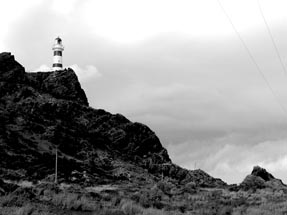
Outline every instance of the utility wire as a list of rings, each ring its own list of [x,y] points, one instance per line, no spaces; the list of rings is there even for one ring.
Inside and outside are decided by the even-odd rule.
[[[274,98],[274,99],[278,104],[282,110],[286,115],[287,117],[287,111],[280,101],[276,95],[275,91],[274,91],[264,74],[256,61],[247,45],[241,36],[239,32],[236,28],[232,21],[232,20],[229,15],[224,8],[220,0],[217,0],[218,3],[223,12],[227,18],[233,29],[244,47],[250,58],[254,64],[259,73],[267,85],[270,91]]]
[[[271,39],[273,46],[276,52],[277,56],[278,57],[283,70],[286,76],[287,74],[287,70],[279,51],[279,50],[276,44],[270,28],[266,19],[263,12],[260,2],[260,0],[257,1],[260,12],[261,15],[263,19],[269,35]]]

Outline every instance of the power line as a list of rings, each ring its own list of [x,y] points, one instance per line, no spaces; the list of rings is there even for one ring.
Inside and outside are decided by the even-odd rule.
[[[270,28],[266,19],[263,12],[260,2],[260,0],[256,1],[258,2],[258,6],[259,6],[260,13],[263,19],[269,35],[271,39],[273,46],[276,52],[277,56],[278,57],[283,70],[286,76],[287,74],[287,70],[284,63],[283,64],[283,60],[281,56],[278,48],[276,44]]]
[[[270,91],[274,98],[274,99],[278,104],[282,110],[286,115],[287,117],[287,111],[280,101],[276,95],[275,91],[274,91],[264,74],[256,61],[247,45],[241,36],[239,32],[236,28],[231,19],[229,15],[224,8],[220,0],[217,0],[218,3],[223,12],[227,18],[233,29],[237,35],[239,39],[244,47],[250,58],[254,64],[259,73],[267,85]]]

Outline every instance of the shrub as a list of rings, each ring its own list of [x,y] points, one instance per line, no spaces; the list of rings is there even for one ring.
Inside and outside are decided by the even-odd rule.
[[[1,196],[0,201],[0,205],[1,207],[6,206],[7,206],[11,203],[9,202],[12,202],[14,198],[11,194],[7,194],[9,195]]]
[[[64,197],[62,204],[63,204],[64,208],[71,209],[73,209],[78,210],[81,206],[79,201],[77,201],[79,197],[78,194],[71,193],[67,193]]]
[[[60,193],[58,194],[54,194],[52,197],[52,203],[57,206],[63,205],[62,204],[63,200],[65,196],[65,194],[64,193]]]
[[[102,209],[102,210],[98,212],[99,211],[96,211],[92,214],[95,215],[125,215],[123,211],[119,209]]]
[[[30,188],[20,188],[22,187],[18,188],[14,191],[11,193],[0,198],[0,206],[10,206],[8,207],[15,206],[22,207],[27,201],[31,201],[34,197],[34,195],[31,190]]]
[[[121,209],[124,213],[126,215],[134,215],[141,214],[143,210],[143,208],[133,202],[129,200],[123,200],[120,205],[121,205]]]
[[[117,196],[113,196],[115,197],[112,197],[111,204],[113,206],[118,206],[119,205],[121,201],[121,197]]]
[[[166,215],[167,213],[166,212],[162,210],[158,210],[153,208],[147,208],[149,209],[144,209],[144,210],[142,214],[143,215]]]
[[[52,198],[52,203],[57,206],[61,206],[63,208],[73,210],[92,211],[96,209],[97,207],[97,205],[92,201],[86,197],[84,196],[80,196],[79,194],[73,193],[61,193],[57,194],[54,194]]]
[[[220,208],[218,214],[223,215],[231,215],[233,210],[231,206],[222,206],[224,207]]]
[[[156,207],[154,208],[160,209],[164,208],[164,204],[159,200],[157,200],[153,202],[153,207]]]
[[[146,208],[151,207],[153,203],[150,198],[148,193],[146,192],[142,193],[139,197],[139,201],[138,199],[139,204]]]
[[[166,181],[163,180],[159,182],[158,181],[157,186],[162,192],[166,194],[170,194],[171,189],[174,187],[172,184]]]
[[[34,209],[34,207],[29,203],[24,206],[18,209],[15,214],[18,215],[29,215],[33,213]]]
[[[196,193],[196,184],[194,182],[190,182],[186,184],[185,183],[183,190],[184,192],[191,193]]]

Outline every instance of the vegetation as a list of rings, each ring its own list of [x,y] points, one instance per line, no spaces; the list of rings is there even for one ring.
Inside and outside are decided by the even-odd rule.
[[[262,189],[254,191],[246,191],[242,190],[236,191],[231,191],[227,189],[209,188],[196,188],[188,184],[188,188],[177,190],[175,185],[169,182],[163,180],[154,185],[150,184],[136,190],[131,183],[113,190],[113,186],[95,187],[95,189],[89,189],[75,185],[71,185],[51,186],[51,184],[46,184],[35,185],[29,188],[19,188],[12,192],[0,197],[0,215],[12,214],[19,215],[32,215],[41,214],[46,215],[59,214],[63,214],[82,215],[80,214],[101,215],[175,215],[179,214],[186,215],[197,214],[204,215],[217,214],[221,215],[234,214],[232,215],[253,214],[287,214],[287,192],[284,190]]]

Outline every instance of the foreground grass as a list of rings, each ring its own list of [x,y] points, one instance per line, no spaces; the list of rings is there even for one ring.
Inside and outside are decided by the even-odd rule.
[[[182,214],[186,215],[197,214],[204,214],[208,215],[212,214],[225,215],[231,214],[235,215],[252,214],[275,214],[273,215],[287,214],[287,194],[281,190],[271,190],[266,189],[253,192],[249,191],[243,191],[233,192],[222,189],[199,189],[195,191],[194,189],[175,190],[170,184],[161,184],[148,187],[125,186],[117,190],[113,189],[106,190],[102,189],[87,190],[78,186],[62,188],[51,186],[43,186],[32,188],[20,188],[9,194],[0,197],[0,215],[12,214],[19,215],[34,215],[38,214],[49,215],[55,214],[60,215],[123,215],[173,215]]]
[[[225,214],[240,215],[244,214],[257,215],[273,215],[287,214],[287,203],[269,203],[256,206],[252,206],[248,207],[242,206],[234,208],[231,208],[227,206],[216,212],[207,208],[202,208],[201,210],[193,211],[188,211],[183,213],[179,211],[166,211],[162,208],[161,210],[153,208],[145,208],[131,201],[125,201],[120,207],[110,208],[97,208],[93,211],[89,212],[77,211],[79,212],[67,211],[60,210],[49,211],[49,208],[43,209],[39,209],[39,205],[34,205],[29,203],[20,207],[0,207],[0,214],[3,215],[50,215],[67,214],[88,215],[86,214],[95,215],[175,215],[179,214],[184,215],[190,215],[195,214],[204,215],[217,214],[221,215]]]

